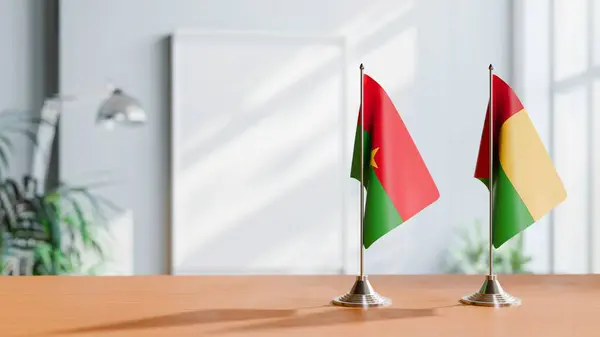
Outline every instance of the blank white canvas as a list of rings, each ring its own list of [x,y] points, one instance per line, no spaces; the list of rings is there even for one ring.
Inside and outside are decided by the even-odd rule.
[[[348,144],[349,123],[346,104],[344,40],[333,38],[226,33],[177,33],[172,38],[172,127],[171,132],[172,274],[329,274],[342,272],[346,251],[345,239],[344,195],[349,177],[348,154],[352,152]]]

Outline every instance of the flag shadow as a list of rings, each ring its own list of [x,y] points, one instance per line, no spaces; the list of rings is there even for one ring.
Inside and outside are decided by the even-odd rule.
[[[178,327],[192,325],[219,323],[287,317],[295,314],[298,309],[271,309],[207,309],[152,317],[101,325],[64,330],[55,332],[54,334],[73,334],[82,333],[123,331],[155,328]]]
[[[263,330],[270,330],[300,327],[311,327],[328,326],[342,324],[360,323],[391,320],[418,318],[436,316],[435,308],[410,309],[394,308],[382,308],[371,310],[352,309],[342,308],[332,308],[325,312],[315,312],[307,314],[296,314],[279,319],[232,328],[215,331],[214,333],[247,332]]]

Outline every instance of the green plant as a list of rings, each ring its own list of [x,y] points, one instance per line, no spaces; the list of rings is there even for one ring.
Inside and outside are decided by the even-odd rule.
[[[44,218],[49,213],[41,213],[42,219],[45,223],[51,224],[61,232],[61,244],[54,244],[38,247],[36,251],[36,261],[42,262],[36,265],[35,274],[47,274],[53,269],[58,274],[94,274],[93,267],[100,267],[107,257],[102,245],[100,237],[107,232],[106,224],[108,219],[105,210],[120,211],[118,207],[108,200],[91,192],[91,186],[70,186],[62,183],[58,188],[41,196],[42,203],[51,209],[59,210],[53,216]],[[83,254],[89,252],[93,253],[100,263],[85,271],[82,258]]]
[[[7,177],[11,156],[14,149],[12,135],[23,135],[37,147],[35,127],[47,122],[41,119],[27,117],[23,113],[13,112],[0,113],[0,266],[0,270],[4,270],[4,264],[26,256],[31,264],[31,274],[36,275],[94,274],[101,267],[108,257],[103,247],[103,243],[109,236],[106,226],[109,217],[106,211],[121,211],[111,201],[91,191],[105,184],[89,184],[85,186],[73,186],[63,183],[44,193],[38,193],[34,177],[25,176],[20,182]],[[89,266],[85,263],[90,260],[95,261],[95,265]]]
[[[449,265],[446,272],[453,273],[480,274],[489,273],[489,238],[487,234],[483,232],[484,225],[480,221],[476,221],[473,228],[462,229],[460,233],[462,240],[461,245],[455,250],[451,251]],[[493,260],[495,273],[506,274],[530,273],[526,266],[531,262],[531,257],[524,255],[523,240],[520,234],[515,241],[507,243],[494,251],[494,256]]]
[[[102,267],[107,257],[102,244],[102,236],[108,234],[106,225],[108,218],[106,211],[121,211],[118,207],[108,200],[91,192],[92,186],[70,186],[62,183],[59,187],[47,193],[25,197],[21,191],[16,198],[10,198],[11,202],[9,206],[15,211],[9,216],[5,216],[0,224],[2,231],[2,243],[7,246],[2,249],[5,253],[13,249],[33,251],[33,275],[94,274],[94,268]],[[0,187],[0,193],[7,195],[14,195],[15,185],[17,190],[24,191],[17,183],[11,180],[7,180]],[[85,270],[84,256],[88,259],[97,261],[97,265]],[[31,245],[31,239],[36,243]]]

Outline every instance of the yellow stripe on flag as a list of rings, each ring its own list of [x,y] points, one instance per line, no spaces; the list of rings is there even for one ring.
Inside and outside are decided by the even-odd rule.
[[[525,108],[504,122],[500,130],[498,149],[500,162],[508,178],[521,198],[534,220],[538,220],[546,214],[554,207],[566,199],[566,191],[538,134]]]

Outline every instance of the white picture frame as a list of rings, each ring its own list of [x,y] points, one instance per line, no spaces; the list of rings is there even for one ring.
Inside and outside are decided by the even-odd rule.
[[[170,184],[171,274],[345,274],[354,251],[348,243],[348,237],[357,236],[358,226],[348,219],[348,200],[351,194],[349,187],[355,187],[349,177],[351,148],[356,122],[356,111],[348,110],[347,66],[348,58],[345,38],[336,36],[310,36],[259,32],[203,31],[178,31],[171,36],[171,105]],[[288,92],[289,100],[309,105],[312,101],[319,111],[324,111],[325,101],[338,107],[330,117],[331,126],[320,143],[310,143],[310,137],[301,140],[300,132],[282,132],[280,136],[290,136],[288,141],[308,152],[309,147],[331,146],[334,171],[329,174],[335,181],[322,188],[323,194],[333,196],[322,202],[337,205],[329,220],[316,224],[313,211],[315,203],[308,195],[318,199],[318,188],[308,192],[288,192],[298,198],[295,203],[290,202],[265,208],[256,221],[235,219],[230,233],[217,233],[221,228],[216,223],[235,213],[243,214],[242,206],[232,211],[214,200],[224,200],[223,195],[212,198],[201,193],[214,194],[222,189],[240,193],[248,190],[247,186],[238,188],[232,183],[226,186],[214,187],[222,176],[208,169],[211,165],[223,167],[225,158],[206,151],[197,151],[196,155],[211,156],[212,163],[193,168],[193,178],[183,178],[186,160],[190,141],[184,140],[192,131],[185,129],[193,125],[206,124],[202,130],[193,130],[199,138],[194,144],[200,149],[210,142],[206,140],[222,131],[226,124],[247,117],[228,112],[220,112],[220,118],[210,124],[206,116],[202,117],[193,106],[189,87],[195,87],[193,77],[199,78],[197,98],[206,107],[215,105],[216,97],[225,96],[224,83],[216,83],[212,86],[202,82],[202,77],[213,79],[218,78],[214,72],[221,66],[229,84],[235,83],[235,58],[224,51],[239,51],[238,60],[243,63],[248,56],[262,61],[249,64],[265,70],[265,76],[273,76],[262,92],[276,91],[289,84],[287,80],[315,73],[314,66],[324,73],[334,71],[339,84],[330,86],[338,89],[335,100],[323,96],[323,91]],[[289,56],[286,61],[296,61],[295,65],[281,71],[273,71],[280,61],[262,60],[259,56],[261,46],[285,57],[296,45],[306,52],[307,58]],[[266,216],[267,212],[278,212],[283,206],[307,219],[289,222],[290,229],[273,231],[275,219],[291,220],[282,210],[278,215]],[[210,224],[205,226],[190,224],[190,207],[202,208],[207,200],[217,203],[215,214],[208,216],[209,210],[199,211],[199,217]],[[295,124],[291,119],[298,118],[297,128],[301,128],[302,114],[296,111],[293,118],[279,115],[277,122],[264,120],[259,128],[249,127],[241,132],[251,133],[258,129],[272,131],[268,123]],[[241,151],[234,159],[253,151],[262,152],[251,147],[231,144],[230,153]],[[318,226],[329,228],[324,236],[302,234],[298,227],[305,226],[314,232]],[[334,53],[333,60],[326,61],[328,66],[310,64],[328,53]],[[262,99],[259,83],[256,92],[248,96],[251,105]],[[294,108],[292,103],[287,105],[285,97],[270,93],[282,103],[281,111]],[[195,181],[205,189],[201,192],[191,192],[193,183],[183,181]],[[254,194],[266,194],[269,188],[257,184]],[[249,86],[240,85],[236,94],[247,93]],[[271,245],[268,250],[260,253],[256,245]],[[223,58],[229,58],[230,62],[222,61],[217,50],[223,46]],[[298,167],[289,177],[298,178],[302,169]],[[245,142],[260,143],[263,139],[249,137]],[[301,98],[303,94],[308,92],[322,96]],[[198,201],[197,206],[190,206],[190,197]],[[273,160],[285,160],[284,155],[275,155]],[[245,74],[239,81],[248,80],[253,75]],[[262,182],[277,180],[271,177],[262,177]],[[234,233],[242,226],[246,235]],[[307,162],[317,157],[305,154]],[[282,152],[283,145],[271,150]],[[231,173],[241,172],[244,168],[239,167]],[[314,175],[319,184],[325,181]],[[248,180],[241,176],[240,185]],[[246,226],[257,226],[254,232]],[[198,65],[185,64],[197,60]]]

